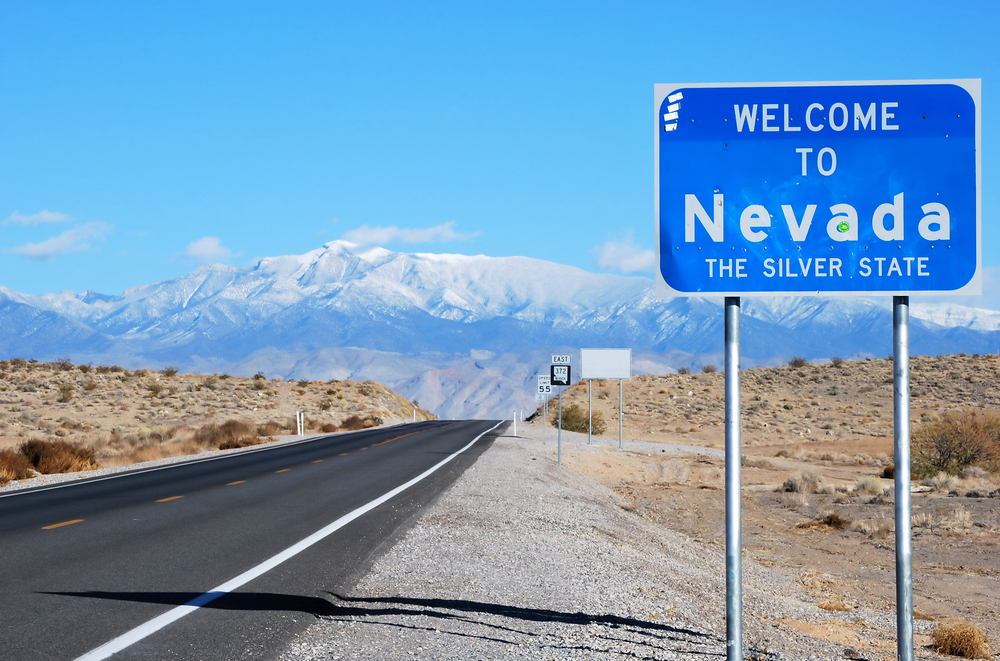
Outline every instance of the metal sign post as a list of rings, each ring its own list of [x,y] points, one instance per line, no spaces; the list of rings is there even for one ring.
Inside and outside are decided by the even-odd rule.
[[[909,387],[910,381],[909,358],[909,296],[895,296],[893,300],[893,370],[894,388],[895,530],[896,554],[897,642],[897,653],[899,661],[913,661],[912,551],[911,545],[910,428]]]
[[[550,367],[550,383],[554,386],[560,386],[565,387],[570,385],[571,381],[571,377],[570,356],[561,354],[552,356],[552,364]],[[561,464],[561,441],[562,419],[562,392],[563,388],[559,388],[558,411],[557,452],[557,464]]]
[[[750,295],[893,295],[897,642],[899,660],[913,660],[909,381],[909,296],[917,294],[982,294],[981,201],[981,80],[961,80],[654,85],[654,171],[658,293],[670,297],[718,295],[725,298],[726,426],[727,657],[731,660],[742,659],[742,587],[741,582],[739,332],[740,297]]]
[[[619,450],[623,449],[623,381],[619,378],[619,446]]]
[[[581,349],[582,377],[589,380],[594,379],[619,379],[619,449],[622,449],[623,389],[622,379],[631,379],[632,372],[631,349]],[[590,441],[588,436],[588,445]]]
[[[591,445],[592,441],[592,379],[588,379],[588,445]]]
[[[742,561],[741,512],[741,417],[740,392],[740,297],[726,297],[725,302],[725,488],[726,510],[726,603],[727,661],[742,661]]]

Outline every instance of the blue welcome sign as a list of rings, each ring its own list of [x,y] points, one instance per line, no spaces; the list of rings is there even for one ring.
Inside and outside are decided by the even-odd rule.
[[[666,295],[827,294],[981,294],[981,199],[980,80],[976,80],[690,85],[655,85],[655,204],[660,291]]]

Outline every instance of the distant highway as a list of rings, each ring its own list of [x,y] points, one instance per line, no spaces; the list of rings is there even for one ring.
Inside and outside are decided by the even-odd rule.
[[[5,659],[69,661],[75,659],[157,659],[238,660],[270,658],[296,632],[324,613],[330,593],[351,587],[415,516],[479,456],[506,427],[501,422],[464,421],[419,423],[333,436],[241,453],[0,496],[0,657]]]

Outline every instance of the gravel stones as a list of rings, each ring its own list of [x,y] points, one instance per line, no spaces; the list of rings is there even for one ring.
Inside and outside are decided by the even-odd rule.
[[[503,436],[441,497],[347,595],[330,595],[331,611],[296,637],[277,658],[297,661],[400,658],[455,659],[681,659],[718,657],[725,654],[725,619],[724,550],[655,525],[624,508],[624,502],[611,491],[549,458],[551,441],[543,441],[537,431],[521,427],[522,437]],[[773,660],[843,657],[844,646],[806,636],[780,624],[782,617],[821,622],[829,615],[798,599],[788,576],[744,560],[744,645],[747,658]]]

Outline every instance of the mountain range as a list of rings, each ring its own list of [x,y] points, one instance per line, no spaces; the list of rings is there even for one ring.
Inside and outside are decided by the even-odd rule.
[[[336,241],[305,254],[262,259],[250,267],[209,264],[178,278],[132,288],[117,297],[92,292],[28,295],[0,287],[0,357],[69,358],[75,362],[156,368],[171,365],[183,370],[287,378],[377,380],[443,417],[509,417],[512,411],[534,409],[534,375],[547,372],[550,353],[592,348],[632,348],[635,373],[658,373],[723,364],[722,298],[659,298],[649,278],[599,274],[532,258],[406,253]],[[741,347],[743,367],[780,364],[795,355],[815,360],[888,356],[893,348],[890,298],[752,297],[742,302]],[[914,302],[911,308],[911,354],[988,353],[1000,351],[1000,312],[950,304]]]

